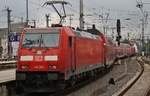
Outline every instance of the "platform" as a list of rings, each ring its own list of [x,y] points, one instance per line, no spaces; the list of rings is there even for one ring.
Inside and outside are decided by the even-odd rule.
[[[10,69],[8,70],[0,71],[0,84],[3,83],[5,83],[15,80],[15,74],[16,76],[15,72],[16,74],[16,69]]]
[[[18,62],[14,60],[11,61],[0,61],[0,64],[8,64],[9,63],[10,64]]]

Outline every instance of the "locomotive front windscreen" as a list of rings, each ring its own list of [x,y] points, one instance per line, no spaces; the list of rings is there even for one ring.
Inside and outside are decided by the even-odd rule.
[[[47,48],[52,47],[58,47],[59,45],[59,33],[57,32],[58,33],[54,32],[53,33],[51,32],[52,33],[48,32],[26,32],[24,36],[22,46],[25,48],[39,48],[43,47],[41,48],[49,47]]]

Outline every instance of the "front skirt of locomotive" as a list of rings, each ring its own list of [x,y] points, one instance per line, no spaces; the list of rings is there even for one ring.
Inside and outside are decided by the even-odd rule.
[[[63,81],[63,74],[62,74],[55,72],[56,73],[52,72],[18,72],[17,70],[16,75],[16,92],[19,94],[24,92],[27,93],[42,92],[46,92],[50,93],[51,92],[56,92],[54,91],[59,90],[60,86],[59,85],[60,81]]]

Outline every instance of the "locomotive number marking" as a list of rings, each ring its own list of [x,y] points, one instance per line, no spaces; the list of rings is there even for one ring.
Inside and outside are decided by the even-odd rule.
[[[35,56],[35,61],[43,61],[43,56]]]

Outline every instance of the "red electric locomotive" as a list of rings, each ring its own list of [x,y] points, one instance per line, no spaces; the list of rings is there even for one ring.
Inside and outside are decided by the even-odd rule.
[[[38,88],[41,92],[41,89],[45,91],[50,91],[51,89],[51,84],[59,83],[57,82],[65,83],[72,82],[86,74],[92,72],[90,73],[95,72],[105,65],[106,61],[106,42],[104,35],[102,34],[97,35],[82,31],[76,31],[69,27],[53,27],[49,28],[30,28],[24,29],[24,30],[21,35],[18,53],[18,62],[16,74],[17,85],[17,89],[19,89],[23,91],[38,91]],[[110,56],[109,61],[111,58]]]
[[[16,74],[17,88],[17,92],[43,92],[49,92],[54,89],[55,90],[57,85],[64,85],[69,84],[69,85],[73,84],[79,79],[96,74],[103,68],[107,65],[112,64],[118,55],[119,56],[124,55],[124,52],[130,52],[126,49],[120,46],[115,46],[117,45],[103,35],[102,33],[98,32],[98,34],[93,34],[92,30],[88,30],[88,32],[82,31],[73,30],[72,28],[68,27],[64,27],[60,26],[62,27],[39,28],[25,28],[22,33],[21,35],[18,53],[18,61]]]

